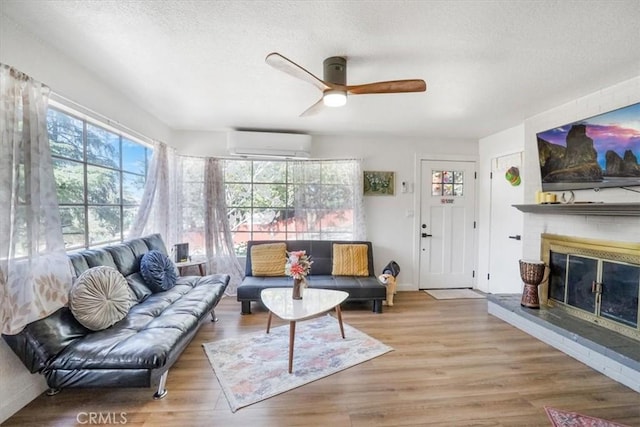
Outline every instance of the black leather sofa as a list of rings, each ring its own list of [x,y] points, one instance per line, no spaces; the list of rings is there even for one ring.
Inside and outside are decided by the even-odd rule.
[[[237,289],[237,300],[241,302],[241,314],[251,314],[251,301],[261,301],[260,294],[263,289],[278,287],[293,287],[292,279],[287,276],[256,277],[252,275],[251,246],[260,244],[285,242],[287,247],[287,251],[295,251],[304,250],[310,255],[313,262],[310,272],[306,279],[309,287],[325,289],[341,290],[349,293],[348,301],[371,301],[373,312],[382,313],[383,302],[386,298],[386,287],[378,281],[374,273],[374,266],[372,245],[370,241],[339,241],[295,240],[288,241],[278,240],[271,240],[269,241],[249,241],[247,245],[247,253],[245,273],[245,277]],[[333,256],[333,243],[346,244],[367,244],[368,270],[369,276],[332,276]]]
[[[31,372],[44,374],[49,388],[48,394],[54,394],[64,388],[73,387],[150,387],[157,383],[158,387],[153,398],[162,398],[166,393],[165,385],[168,371],[194,336],[200,325],[210,315],[215,320],[214,309],[222,297],[231,277],[224,274],[179,277],[175,286],[167,291],[152,293],[145,285],[139,273],[140,258],[148,251],[155,249],[167,254],[166,247],[159,234],[149,236],[102,248],[86,250],[69,255],[77,276],[91,267],[104,265],[114,267],[123,274],[134,291],[139,302],[131,307],[125,318],[106,329],[94,332],[81,325],[74,317],[68,307],[64,307],[47,317],[27,325],[18,335],[3,335],[4,339]]]

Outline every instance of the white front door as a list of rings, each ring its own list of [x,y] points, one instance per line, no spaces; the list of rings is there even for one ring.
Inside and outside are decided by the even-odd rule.
[[[475,226],[475,172],[476,164],[472,161],[438,161],[422,160],[421,168],[420,244],[420,267],[419,289],[452,288],[473,288],[474,281],[473,272],[474,268]]]
[[[512,168],[522,169],[522,153],[516,153],[492,159],[491,168],[490,224],[489,263],[488,292],[493,294],[504,293],[519,293],[522,289],[522,285],[519,272],[519,260],[522,255],[523,214],[511,205],[524,203],[524,185],[510,182],[505,176],[506,172]]]

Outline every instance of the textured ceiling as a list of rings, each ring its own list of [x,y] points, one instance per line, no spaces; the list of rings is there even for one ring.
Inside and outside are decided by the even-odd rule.
[[[133,102],[176,130],[225,130],[233,128],[271,129],[337,134],[381,134],[476,139],[521,123],[525,118],[640,74],[640,1],[192,1],[186,0],[140,1],[0,0],[2,13],[82,65]],[[348,58],[348,84],[356,84],[395,79],[422,78],[428,83],[426,93],[351,96],[345,108],[327,109],[317,116],[301,118],[297,116],[321,96],[315,87],[265,65],[264,58],[275,50],[322,78],[322,60],[339,54]]]

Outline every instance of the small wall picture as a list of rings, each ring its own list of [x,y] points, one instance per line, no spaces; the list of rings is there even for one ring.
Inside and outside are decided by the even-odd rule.
[[[379,171],[364,171],[364,195],[394,195],[395,183],[395,172]]]

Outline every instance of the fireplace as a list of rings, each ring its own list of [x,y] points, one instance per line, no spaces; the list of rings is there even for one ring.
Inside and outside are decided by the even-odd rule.
[[[570,314],[640,341],[639,309],[640,289],[640,244],[597,240],[548,234],[542,234],[541,256],[548,268],[548,278],[541,284],[540,295],[542,304],[564,310]]]

